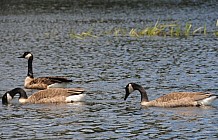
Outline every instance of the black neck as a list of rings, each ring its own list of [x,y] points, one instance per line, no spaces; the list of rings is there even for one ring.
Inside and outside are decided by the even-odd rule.
[[[146,102],[150,101],[148,99],[148,98],[147,94],[145,90],[141,85],[138,89],[141,94],[141,102],[145,101]]]
[[[27,76],[31,77],[32,79],[33,77],[33,72],[32,65],[33,57],[30,57],[28,60],[28,71]]]
[[[18,97],[21,98],[27,99],[28,98],[26,92],[21,88],[16,88],[14,89],[10,91],[9,90],[10,95],[12,98],[17,94],[21,95]]]

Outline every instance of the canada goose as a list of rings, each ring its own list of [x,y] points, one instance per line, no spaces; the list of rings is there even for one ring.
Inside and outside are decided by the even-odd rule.
[[[203,106],[210,105],[214,100],[218,98],[218,96],[211,93],[195,92],[173,92],[158,98],[155,100],[149,101],[145,90],[142,86],[135,83],[129,83],[128,85],[127,83],[126,89],[125,87],[126,92],[124,100],[128,99],[127,98],[133,91],[138,90],[141,94],[141,105],[147,106],[165,107],[174,107],[191,106]]]
[[[27,76],[24,83],[24,87],[28,89],[43,89],[52,88],[57,87],[55,88],[61,87],[65,87],[67,83],[72,82],[72,80],[68,80],[67,78],[59,76],[42,77],[34,78],[33,74],[33,70],[32,65],[33,57],[32,53],[28,52],[26,52],[20,57],[17,58],[23,58],[28,59],[28,71]]]
[[[29,97],[27,97],[27,95],[25,91],[21,88],[16,88],[14,89],[9,91],[4,94],[2,98],[2,104],[8,104],[13,98],[16,94],[19,94],[19,102],[22,103],[66,103],[79,101],[83,101],[85,96],[85,94],[83,94],[85,90],[81,88],[53,88],[42,90],[39,91],[33,94]]]

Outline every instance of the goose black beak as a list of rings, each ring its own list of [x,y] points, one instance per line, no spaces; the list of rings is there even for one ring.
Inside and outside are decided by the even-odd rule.
[[[7,105],[8,103],[6,94],[4,94],[2,98],[2,103],[3,105]]]
[[[128,89],[126,87],[125,91],[126,89],[126,94],[125,95],[124,100],[126,100],[130,94]]]
[[[23,56],[19,56],[21,57],[17,57],[20,58],[25,58]]]

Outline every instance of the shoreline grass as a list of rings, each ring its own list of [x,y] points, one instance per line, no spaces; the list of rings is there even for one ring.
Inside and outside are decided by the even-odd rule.
[[[186,24],[182,26],[182,25],[176,23],[168,24],[163,24],[158,21],[153,25],[141,29],[133,28],[130,29],[117,27],[110,30],[104,31],[100,33],[96,33],[91,29],[85,32],[84,31],[81,33],[76,33],[75,31],[71,30],[71,32],[69,34],[70,38],[77,39],[84,39],[88,37],[95,38],[97,38],[101,36],[105,36],[110,35],[118,37],[126,36],[138,38],[148,36],[155,36],[168,37],[166,36],[175,37],[183,37],[198,36],[202,35],[206,36],[211,33],[217,37],[218,37],[218,33],[217,29],[216,31],[209,32],[208,33],[206,24],[203,25],[203,26],[195,28],[191,23],[186,23]],[[218,21],[217,19],[216,27],[218,28]]]

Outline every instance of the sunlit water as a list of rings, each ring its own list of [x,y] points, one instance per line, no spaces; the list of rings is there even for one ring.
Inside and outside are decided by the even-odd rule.
[[[150,99],[154,99],[166,93],[174,91],[207,91],[218,94],[218,39],[211,33],[206,36],[202,35],[178,38],[170,37],[146,37],[137,38],[126,36],[101,35],[97,38],[91,37],[80,39],[71,38],[69,34],[73,31],[80,33],[92,29],[97,33],[119,27],[128,28],[139,28],[149,25],[153,25],[157,20],[161,20],[165,23],[177,21],[182,24],[191,21],[196,28],[206,24],[210,32],[217,30],[215,26],[218,14],[217,7],[215,1],[191,1],[187,3],[180,1],[172,1],[155,3],[151,1],[127,3],[99,2],[90,1],[77,3],[70,1],[59,3],[54,1],[50,4],[45,2],[22,3],[11,2],[1,5],[0,26],[0,86],[1,96],[8,90],[18,87],[23,87],[23,82],[27,72],[27,60],[17,58],[25,51],[31,51],[34,55],[33,67],[35,76],[62,75],[71,78],[74,82],[68,87],[83,87],[87,90],[88,94],[85,102],[68,104],[34,104],[20,105],[16,98],[13,104],[6,106],[0,105],[0,139],[212,139],[218,139],[218,101],[210,107],[198,108],[194,107],[182,108],[148,108],[140,106],[140,94],[135,92],[125,101],[123,100],[125,93],[124,88],[128,82],[136,82],[146,87]],[[29,96],[36,90],[27,90]]]

